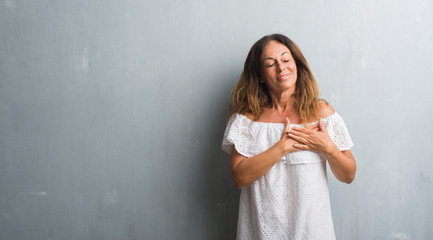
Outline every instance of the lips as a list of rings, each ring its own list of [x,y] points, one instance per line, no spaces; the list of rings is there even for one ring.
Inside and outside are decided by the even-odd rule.
[[[280,75],[278,78],[278,80],[285,80],[289,78],[289,74],[283,74],[285,75]]]

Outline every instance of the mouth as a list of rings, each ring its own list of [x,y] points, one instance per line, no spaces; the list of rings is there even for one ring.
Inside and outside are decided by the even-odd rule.
[[[278,77],[278,81],[279,80],[282,81],[280,80],[285,80],[289,78],[289,74],[283,74],[285,75],[281,75]]]

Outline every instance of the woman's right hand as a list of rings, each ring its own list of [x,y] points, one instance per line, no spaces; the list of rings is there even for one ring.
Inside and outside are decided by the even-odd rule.
[[[291,152],[296,152],[302,150],[297,148],[296,147],[295,149],[294,144],[299,144],[299,142],[289,137],[290,127],[290,122],[289,118],[286,118],[286,121],[284,129],[279,142],[280,145],[283,149],[284,155]]]

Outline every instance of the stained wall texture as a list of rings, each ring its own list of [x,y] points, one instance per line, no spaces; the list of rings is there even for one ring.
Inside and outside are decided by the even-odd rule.
[[[220,150],[230,92],[241,72],[246,55],[251,45],[263,35],[278,32],[291,37],[302,49],[319,83],[321,94],[344,118],[355,143],[353,151],[358,163],[357,179],[350,185],[337,182],[330,172],[329,179],[335,228],[338,239],[430,239],[433,234],[433,144],[433,2],[425,0],[286,1],[230,0],[211,1],[123,0],[89,1],[81,0],[34,1],[0,0],[0,239],[72,239],[235,239],[239,192],[234,186],[229,171],[229,156]]]

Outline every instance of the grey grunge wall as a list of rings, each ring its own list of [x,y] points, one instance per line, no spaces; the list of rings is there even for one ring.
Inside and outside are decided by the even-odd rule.
[[[338,239],[430,239],[433,234],[433,144],[433,2],[424,0],[346,1],[331,0],[285,1],[234,0],[210,1],[65,0],[49,1],[0,0],[0,239],[62,239],[235,239],[239,192],[232,182],[229,170],[229,156],[220,150],[230,92],[242,70],[244,60],[251,45],[263,35],[278,32],[289,36],[301,47],[319,83],[321,94],[345,120],[355,144],[352,150],[358,164],[357,179],[350,185],[337,182],[332,174],[328,174],[335,228]]]

